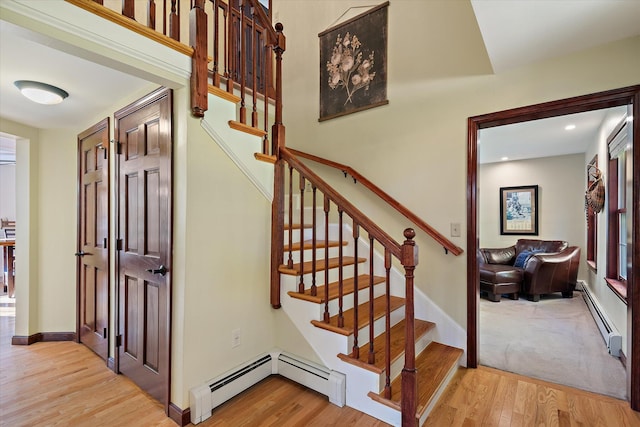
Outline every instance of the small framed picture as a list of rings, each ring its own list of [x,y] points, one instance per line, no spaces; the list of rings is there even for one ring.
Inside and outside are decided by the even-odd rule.
[[[538,235],[538,185],[531,186],[505,187],[500,187],[500,229],[501,235]]]

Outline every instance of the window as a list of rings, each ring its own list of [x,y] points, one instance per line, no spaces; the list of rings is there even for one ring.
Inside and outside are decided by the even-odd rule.
[[[586,257],[587,263],[591,269],[596,270],[597,268],[597,212],[588,204],[586,204],[587,235],[587,250]],[[590,188],[592,184],[594,184],[596,177],[590,172],[598,169],[598,165],[597,156],[595,156],[588,165],[587,170],[587,188]]]
[[[609,154],[608,203],[607,267],[606,276],[606,281],[609,286],[622,300],[626,302],[627,296],[627,207],[630,203],[631,190],[627,188],[630,184],[632,167],[631,142],[625,118],[614,130],[608,140]]]

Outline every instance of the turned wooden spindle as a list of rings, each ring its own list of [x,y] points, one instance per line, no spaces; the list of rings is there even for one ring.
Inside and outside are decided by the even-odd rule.
[[[391,258],[391,254],[388,249],[385,248],[385,252],[384,257],[385,261],[386,281],[386,307],[385,311],[386,315],[385,320],[385,360],[386,364],[385,381],[384,394],[385,398],[390,399],[391,397],[391,355],[390,351],[391,347],[391,328],[390,309],[391,305],[390,300],[390,280]]]
[[[343,211],[341,207],[338,207],[339,221],[339,267],[338,272],[339,276],[338,283],[339,295],[338,304],[339,308],[338,317],[338,327],[344,327],[343,304],[344,289],[343,286],[343,244],[342,246],[343,238]]]
[[[358,296],[359,291],[358,276],[358,249],[359,229],[359,225],[354,218],[353,223],[354,256],[356,261],[354,264],[354,275],[353,273],[354,281],[353,286],[354,292],[353,296],[354,300],[354,309],[353,313],[354,319],[353,323],[354,325],[354,341],[352,349],[353,357],[357,359],[359,358],[358,333],[359,332],[358,315],[358,303],[359,305]]]
[[[325,302],[325,307],[324,311],[323,320],[326,324],[330,322],[329,304],[329,269],[325,267],[324,274],[324,278],[325,294],[324,298]],[[325,193],[324,198],[324,214],[325,242],[329,242],[329,222],[330,202],[329,198]],[[329,246],[325,244],[325,260],[329,260]]]

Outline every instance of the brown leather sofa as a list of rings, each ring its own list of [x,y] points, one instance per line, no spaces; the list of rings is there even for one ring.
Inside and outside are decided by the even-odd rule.
[[[519,292],[526,294],[529,299],[537,302],[542,294],[562,292],[563,297],[569,298],[573,296],[576,284],[580,255],[580,247],[569,247],[567,242],[554,240],[519,239],[515,245],[505,248],[480,248],[478,255],[480,278],[480,288],[487,293],[489,299],[495,302],[500,301],[501,294],[507,294],[513,299],[517,299]]]

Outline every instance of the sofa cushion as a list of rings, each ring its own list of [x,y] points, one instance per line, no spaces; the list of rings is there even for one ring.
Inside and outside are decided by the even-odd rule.
[[[523,277],[523,270],[512,266],[493,264],[484,264],[479,268],[480,277],[480,281],[486,283],[498,284],[513,283],[521,284]]]
[[[487,263],[492,264],[511,264],[516,254],[515,246],[510,246],[512,247],[497,249],[482,249],[482,251]]]

